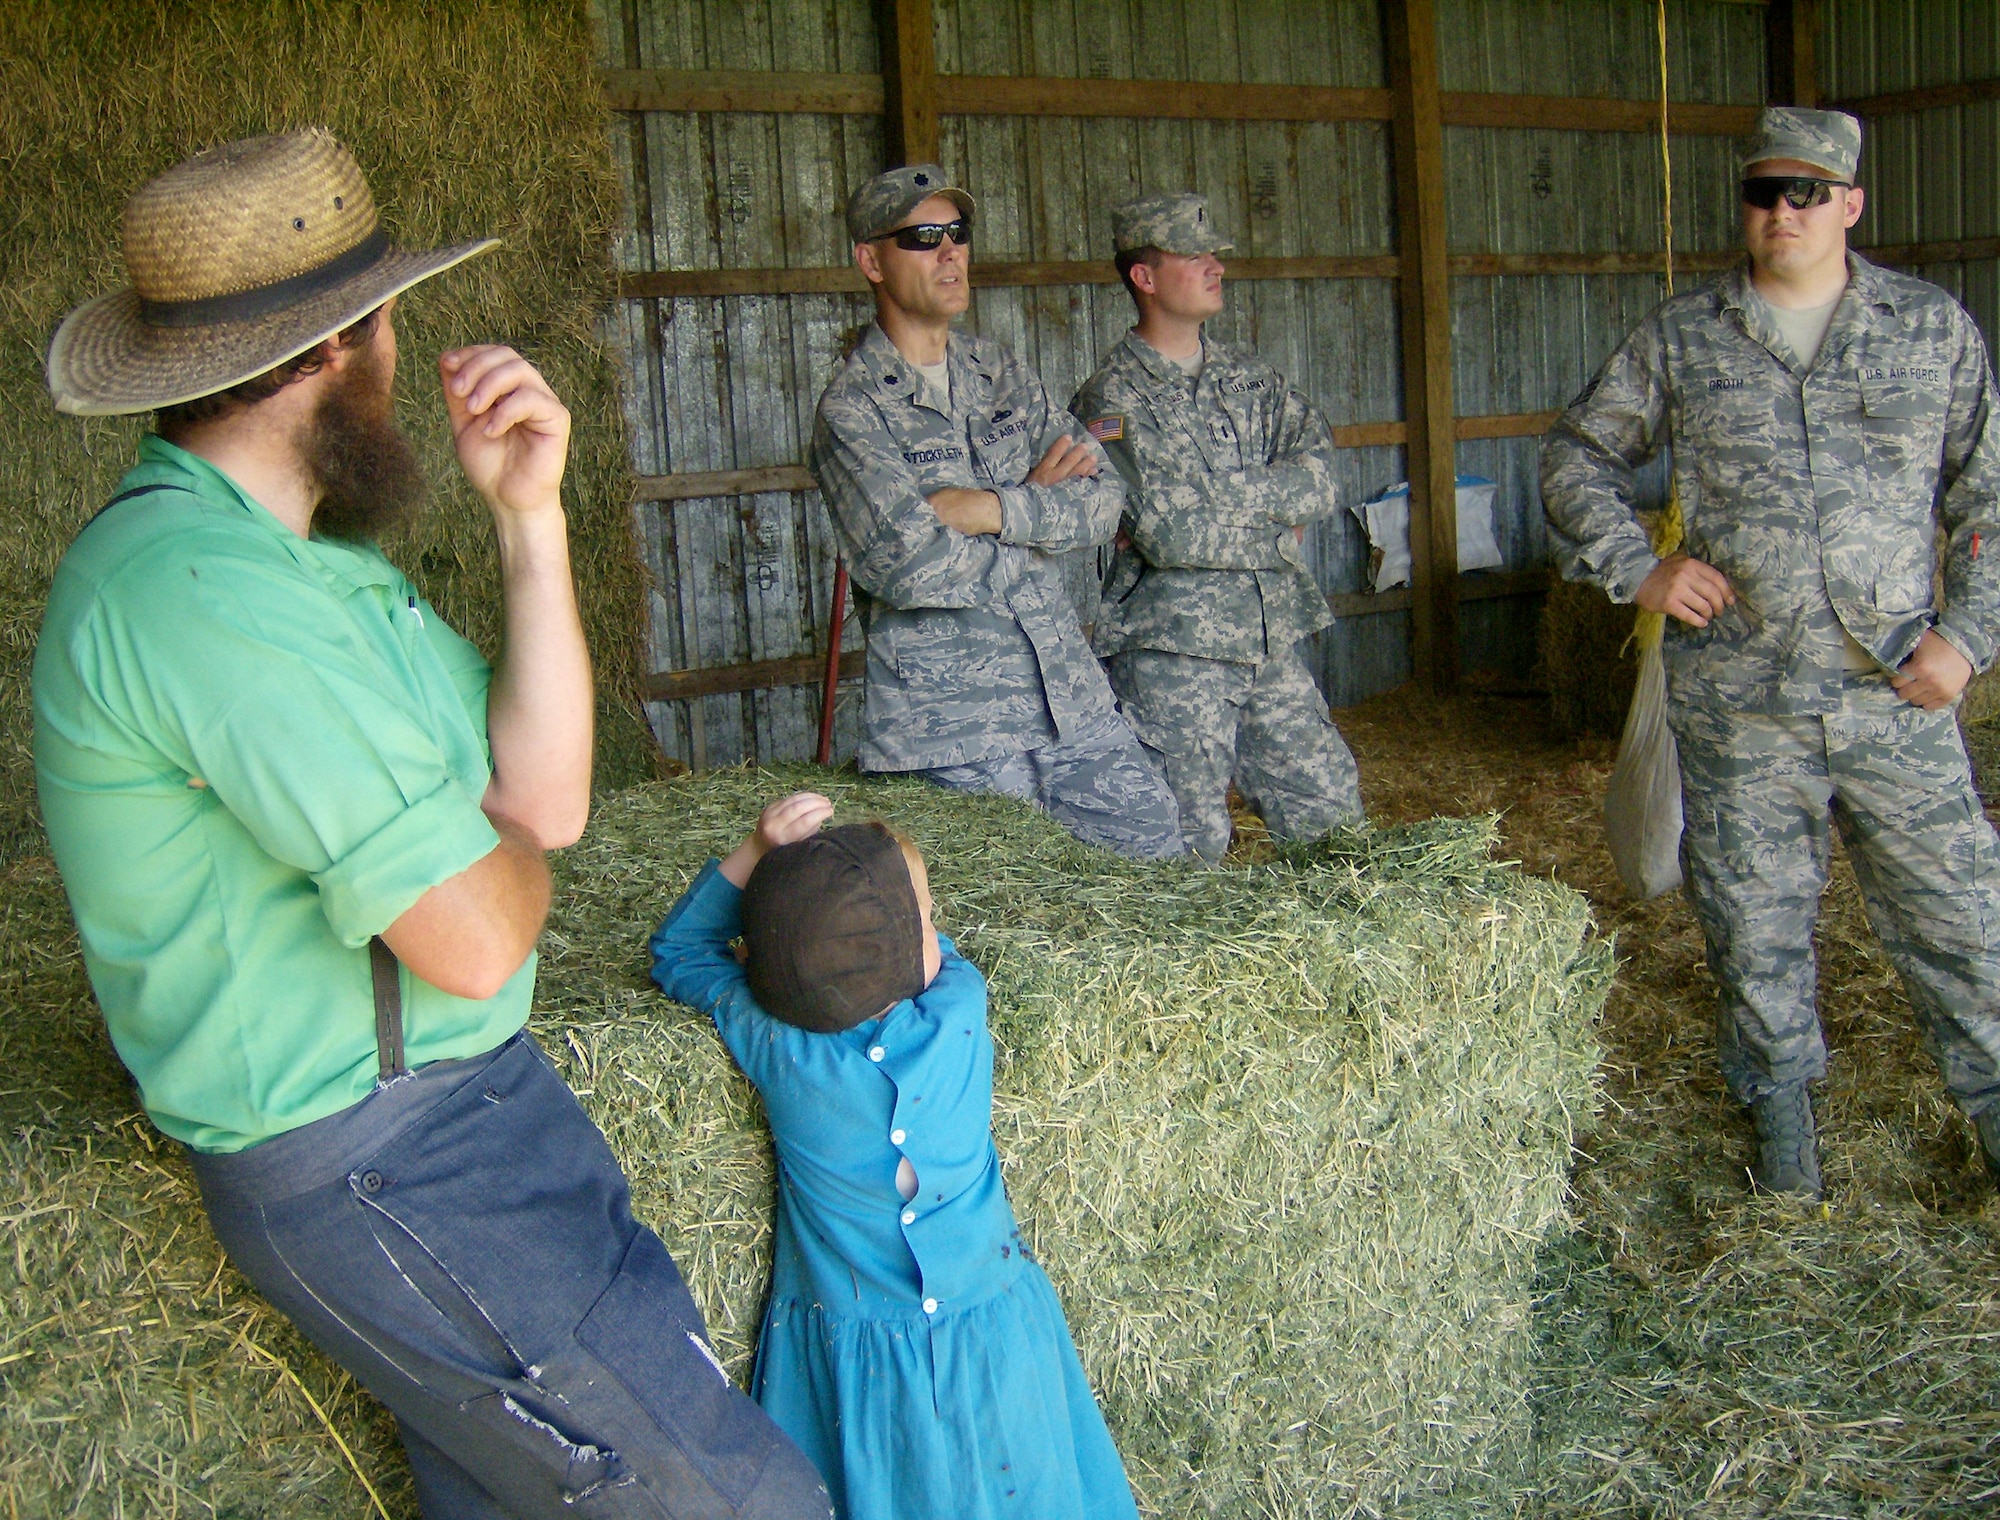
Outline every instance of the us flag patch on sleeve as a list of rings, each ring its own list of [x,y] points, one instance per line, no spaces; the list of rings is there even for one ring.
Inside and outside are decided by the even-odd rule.
[[[1123,440],[1125,418],[1121,415],[1112,415],[1093,420],[1087,424],[1086,430],[1099,443]]]

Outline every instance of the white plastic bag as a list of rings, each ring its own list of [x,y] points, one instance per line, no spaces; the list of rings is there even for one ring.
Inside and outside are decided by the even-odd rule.
[[[1400,481],[1353,509],[1363,524],[1374,552],[1370,588],[1378,592],[1409,583],[1411,576],[1409,536],[1409,483]],[[1457,560],[1460,571],[1496,568],[1505,563],[1494,530],[1493,509],[1498,487],[1496,482],[1475,475],[1456,476]]]
[[[1604,802],[1603,815],[1610,848],[1619,875],[1628,892],[1640,900],[1651,899],[1676,888],[1682,881],[1678,851],[1683,828],[1682,787],[1676,741],[1667,721],[1663,659],[1660,639],[1646,641],[1640,655],[1637,681],[1618,756]]]

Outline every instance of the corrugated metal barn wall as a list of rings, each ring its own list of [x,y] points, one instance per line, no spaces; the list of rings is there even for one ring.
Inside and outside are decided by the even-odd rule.
[[[1864,245],[1901,245],[1908,268],[1954,292],[1980,322],[1990,349],[2000,335],[2000,0],[1826,0],[1819,55],[1822,98],[1864,111],[1866,130],[1861,175],[1869,197],[1855,240]]]
[[[850,268],[839,215],[849,189],[884,163],[885,135],[876,11],[867,0],[601,0],[602,54],[630,196],[619,338],[629,354],[634,465],[650,487],[635,513],[653,576],[651,717],[665,753],[696,766],[811,757],[833,556],[822,505],[800,472],[816,397],[873,311]],[[1325,406],[1343,444],[1340,489],[1354,503],[1406,474],[1392,126],[1387,119],[1192,119],[1087,113],[953,113],[971,83],[1005,104],[1014,81],[1171,81],[1386,95],[1389,67],[1379,0],[934,0],[940,157],[981,200],[975,263],[1010,280],[977,289],[970,325],[1016,346],[1064,399],[1130,324],[1130,305],[1109,274],[1108,209],[1136,193],[1192,187],[1209,195],[1237,242],[1220,337],[1253,345]],[[1439,0],[1437,74],[1447,107],[1444,169],[1458,469],[1500,480],[1497,530],[1510,575],[1468,576],[1459,591],[1462,665],[1517,680],[1530,671],[1545,536],[1534,484],[1536,435],[1661,292],[1659,140],[1644,128],[1659,87],[1654,0]],[[1674,140],[1677,249],[1724,259],[1736,236],[1729,125],[1764,94],[1764,10],[1724,0],[1671,0],[1671,96],[1698,106]],[[1313,530],[1311,559],[1342,620],[1322,638],[1317,665],[1331,701],[1345,705],[1411,675],[1409,593],[1366,600],[1367,544],[1345,514]],[[1553,96],[1631,103],[1614,130],[1578,130]],[[847,683],[839,707],[836,752],[854,749],[858,682]]]

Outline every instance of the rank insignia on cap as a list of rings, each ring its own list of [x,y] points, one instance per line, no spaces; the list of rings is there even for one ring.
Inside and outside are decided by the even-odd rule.
[[[923,173],[919,173],[914,176],[914,182],[918,187],[927,186],[930,182],[929,176]]]
[[[1123,440],[1125,418],[1121,415],[1112,415],[1093,420],[1087,424],[1086,431],[1099,443]]]

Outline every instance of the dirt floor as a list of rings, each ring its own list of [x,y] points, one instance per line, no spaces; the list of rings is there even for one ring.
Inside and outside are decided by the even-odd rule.
[[[1819,934],[1821,1012],[1834,1058],[1817,1105],[1828,1199],[1818,1206],[1752,1198],[1745,1182],[1751,1128],[1720,1082],[1713,1051],[1713,995],[1695,922],[1678,892],[1646,904],[1628,899],[1616,878],[1597,815],[1616,745],[1557,736],[1538,697],[1465,696],[1439,705],[1406,688],[1336,715],[1358,759],[1368,811],[1380,823],[1475,810],[1501,812],[1507,845],[1526,870],[1549,873],[1587,894],[1621,955],[1622,971],[1605,1016],[1606,1108],[1580,1137],[1575,1183],[1579,1231],[1548,1254],[1538,1315],[1543,1356],[1537,1379],[1538,1473],[1515,1510],[1552,1516],[1926,1516],[2000,1513],[2000,1208],[1968,1124],[1945,1098],[1892,970],[1875,944],[1844,860],[1826,897]]]

